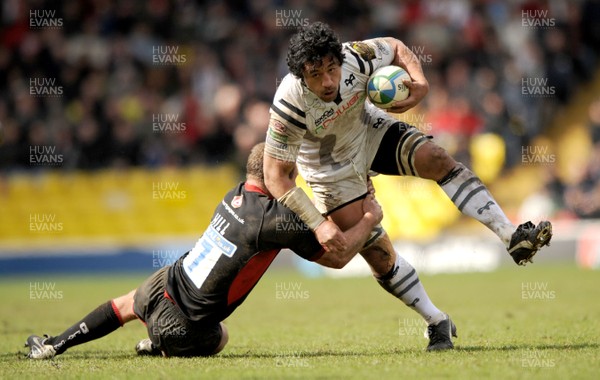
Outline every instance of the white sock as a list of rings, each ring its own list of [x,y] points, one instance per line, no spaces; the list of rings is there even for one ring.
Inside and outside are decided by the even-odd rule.
[[[396,260],[393,268],[388,274],[382,277],[376,278],[379,284],[387,291],[416,311],[423,317],[427,324],[436,324],[446,318],[446,315],[441,311],[432,303],[419,279],[415,269],[406,261],[396,253]]]
[[[459,164],[443,179],[438,182],[439,185],[461,212],[478,220],[495,233],[507,247],[516,228],[509,220],[480,179],[471,171],[463,165]]]

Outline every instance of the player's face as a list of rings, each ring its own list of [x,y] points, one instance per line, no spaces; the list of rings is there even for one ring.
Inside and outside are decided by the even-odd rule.
[[[305,83],[310,90],[322,100],[326,102],[334,101],[337,96],[341,79],[341,66],[337,59],[327,55],[320,63],[309,63],[305,64],[303,74]]]

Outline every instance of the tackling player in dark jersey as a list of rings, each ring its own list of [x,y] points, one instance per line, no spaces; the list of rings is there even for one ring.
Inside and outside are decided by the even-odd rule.
[[[349,248],[340,256],[325,252],[310,229],[289,209],[273,199],[264,186],[263,171],[264,142],[253,148],[247,163],[247,181],[239,184],[226,195],[216,209],[209,226],[191,251],[185,254],[172,265],[164,267],[153,274],[137,289],[103,304],[58,336],[29,336],[26,344],[30,350],[27,357],[34,359],[50,359],[71,347],[105,336],[136,317],[146,324],[149,337],[136,345],[137,353],[170,356],[206,356],[221,352],[228,340],[227,331],[222,323],[245,299],[282,248],[289,248],[302,257],[329,267],[340,268],[350,261],[364,244],[372,229],[383,219],[382,211],[371,194],[365,203],[363,217],[357,225],[345,233]]]

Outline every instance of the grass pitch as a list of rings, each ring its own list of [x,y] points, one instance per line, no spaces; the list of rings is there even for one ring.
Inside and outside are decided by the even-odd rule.
[[[73,348],[52,361],[33,361],[25,359],[23,344],[29,333],[58,334],[103,302],[137,287],[145,276],[51,276],[4,279],[0,281],[1,307],[0,374],[1,379],[42,378],[117,378],[128,379],[213,378],[384,379],[449,378],[472,379],[492,378],[595,379],[600,369],[600,305],[598,301],[600,274],[571,267],[530,265],[526,268],[510,267],[491,273],[420,276],[435,304],[451,315],[458,328],[455,351],[430,354],[424,351],[427,341],[423,336],[424,325],[416,314],[384,291],[370,278],[329,279],[325,278],[311,279],[292,273],[268,272],[244,304],[226,321],[230,334],[230,342],[223,352],[215,357],[189,359],[136,357],[133,347],[138,340],[145,337],[145,328],[137,320],[99,340]]]

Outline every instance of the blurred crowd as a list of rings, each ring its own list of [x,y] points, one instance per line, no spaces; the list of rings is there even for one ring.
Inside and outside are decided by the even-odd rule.
[[[486,131],[500,135],[505,143],[505,167],[511,167],[521,161],[521,147],[546,130],[557,110],[568,101],[578,86],[591,79],[600,53],[600,2],[592,0],[507,1],[497,0],[370,0],[259,0],[255,1],[127,0],[33,1],[7,0],[2,3],[0,62],[0,112],[1,130],[0,167],[5,171],[53,166],[31,165],[31,147],[53,147],[53,154],[60,154],[60,169],[94,169],[110,167],[237,163],[243,162],[252,144],[265,138],[270,103],[277,86],[287,71],[285,60],[288,39],[297,28],[318,20],[328,22],[345,42],[389,35],[401,39],[419,57],[430,83],[431,91],[410,122],[436,136],[457,159],[469,163],[469,138]]]
[[[570,219],[576,218],[589,219],[600,219],[600,96],[588,108],[588,124],[591,140],[591,145],[589,159],[586,164],[577,167],[572,170],[573,180],[564,182],[550,166],[545,182],[546,183],[544,191],[534,197],[532,204],[538,203],[539,209],[544,210],[545,214]]]

